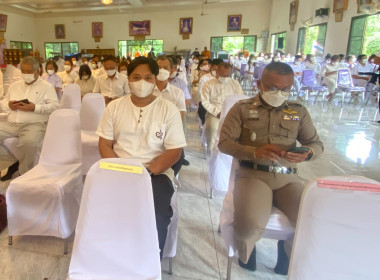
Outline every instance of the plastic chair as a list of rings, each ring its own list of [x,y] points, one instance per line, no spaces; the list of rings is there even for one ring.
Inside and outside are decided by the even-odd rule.
[[[362,94],[363,104],[365,100],[365,88],[363,87],[355,87],[353,84],[352,78],[349,69],[339,69],[337,72],[337,90],[341,92],[342,92],[342,105],[343,105],[345,97],[350,93],[354,92],[358,92]],[[352,94],[349,103],[350,103],[353,97],[353,95]]]
[[[75,110],[79,112],[81,107],[81,95],[80,86],[77,84],[67,84],[64,89],[60,102],[60,108],[63,109],[71,109]]]
[[[103,95],[99,93],[88,93],[83,97],[82,104],[80,109],[81,131],[82,150],[83,164],[83,174],[85,175],[94,163],[101,159],[98,148],[98,142],[99,138],[96,132],[99,123],[103,115],[105,108],[105,101]]]
[[[264,70],[268,64],[264,63],[262,64],[260,64],[255,67],[254,71],[254,75],[253,75],[256,80],[261,80],[262,75],[264,71]]]
[[[220,119],[218,130],[217,134],[216,143],[212,151],[209,166],[210,195],[211,200],[213,197],[213,191],[215,190],[225,192],[228,190],[228,185],[232,163],[233,158],[229,155],[223,153],[219,151],[217,143],[219,142],[220,134],[225,118],[230,109],[239,101],[244,99],[248,99],[249,97],[241,95],[230,95],[232,96],[227,96],[223,104]]]
[[[233,222],[234,216],[234,206],[233,201],[234,183],[235,171],[239,165],[238,161],[234,159],[232,164],[229,182],[229,187],[223,203],[223,207],[222,211],[220,215],[220,229],[222,237],[224,240],[228,254],[227,275],[227,280],[231,280],[231,270],[233,257],[235,256],[236,246],[234,240]],[[288,219],[285,214],[275,207],[272,207],[272,211],[265,231],[262,237],[280,240],[287,240],[293,236],[294,232],[294,227],[290,223]]]
[[[124,279],[145,280],[161,279],[160,256],[154,209],[154,205],[151,181],[151,177],[141,163],[134,160],[120,158],[114,159],[103,159],[94,164],[90,169],[86,178],[76,231],[73,251],[67,280],[88,279]],[[133,168],[140,169],[141,174],[124,171]],[[104,164],[106,169],[101,168],[99,164]]]
[[[308,70],[303,70],[302,74],[301,83],[301,90],[306,91],[306,99],[310,98],[309,97],[309,93],[312,92],[317,92],[314,102],[314,105],[320,93],[322,93],[322,97],[324,101],[324,93],[328,91],[327,87],[323,86],[318,86],[317,78],[316,78],[314,70],[310,69]]]
[[[58,109],[51,114],[43,144],[39,164],[26,173],[11,182],[6,193],[8,210],[8,224],[9,244],[12,245],[12,236],[21,235],[34,235],[53,236],[65,239],[65,248],[63,252],[67,253],[67,239],[73,233],[77,219],[83,186],[82,179],[82,156],[80,136],[80,122],[78,113],[70,109]]]
[[[332,176],[319,179],[310,183],[306,188],[303,194],[296,229],[288,277],[289,280],[299,280],[303,279],[314,280],[334,280],[338,279],[351,280],[363,279],[370,280],[380,279],[380,268],[379,264],[380,254],[380,183],[364,177],[356,176]]]

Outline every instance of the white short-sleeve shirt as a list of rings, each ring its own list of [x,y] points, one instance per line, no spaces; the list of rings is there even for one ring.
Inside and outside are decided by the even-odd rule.
[[[167,150],[185,147],[186,143],[179,111],[175,105],[161,97],[157,97],[152,103],[145,107],[136,107],[131,100],[131,95],[129,95],[110,102],[107,107],[97,130],[97,134],[101,137],[105,139],[114,141],[113,149],[117,156],[121,158],[135,159],[140,160],[143,164],[147,166],[156,158],[162,154]],[[172,179],[174,175],[174,171],[170,168],[163,173]]]
[[[114,78],[110,79],[106,73],[99,76],[97,76],[96,83],[93,90],[94,93],[101,93],[105,96],[112,98],[116,98],[121,97],[131,92],[128,83],[128,79],[126,75],[121,74],[117,71],[116,74]]]
[[[166,88],[161,92],[156,85],[153,94],[156,96],[160,96],[167,100],[171,102],[182,112],[186,112],[185,96],[183,91],[177,87],[173,86],[168,83]]]

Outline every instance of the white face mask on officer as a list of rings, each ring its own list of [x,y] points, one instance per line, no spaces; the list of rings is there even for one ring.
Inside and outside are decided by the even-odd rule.
[[[263,86],[262,89],[262,99],[269,105],[273,107],[278,107],[282,105],[287,99],[290,93],[285,91],[279,90],[274,90],[264,91]]]
[[[136,82],[129,82],[132,94],[140,98],[144,98],[148,96],[152,93],[153,90],[155,85],[152,83],[147,82],[143,79],[140,80]]]
[[[162,68],[160,69],[159,70],[159,74],[157,76],[157,80],[160,81],[164,81],[168,80],[169,76],[170,76],[170,72],[167,70]]]

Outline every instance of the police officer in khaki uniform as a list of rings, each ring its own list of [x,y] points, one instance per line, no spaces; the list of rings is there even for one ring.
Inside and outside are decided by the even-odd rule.
[[[264,232],[271,213],[272,204],[286,214],[292,225],[296,225],[297,215],[305,181],[298,176],[297,163],[314,159],[323,152],[323,145],[320,140],[307,109],[298,103],[286,101],[294,81],[294,75],[291,67],[285,63],[273,62],[267,66],[258,85],[260,92],[257,96],[250,99],[238,102],[229,112],[224,122],[220,135],[219,148],[221,152],[231,155],[240,161],[240,167],[236,170],[234,194],[234,231],[239,257],[240,266],[252,270],[256,270],[256,257],[255,244],[261,237]],[[278,242],[278,260],[274,272],[285,275],[288,271],[290,251],[293,239]],[[296,141],[300,142],[302,147],[296,148]]]

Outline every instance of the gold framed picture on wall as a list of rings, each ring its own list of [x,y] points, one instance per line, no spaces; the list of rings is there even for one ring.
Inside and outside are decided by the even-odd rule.
[[[6,32],[7,22],[7,15],[1,14],[0,15],[0,32]]]
[[[340,13],[347,10],[348,4],[348,0],[334,0],[333,11],[333,13]]]
[[[298,8],[298,0],[291,2],[290,5],[289,20],[289,24],[293,25],[297,22]]]
[[[227,27],[227,32],[236,32],[241,31],[242,15],[230,15],[228,16]]]
[[[65,39],[65,25],[63,24],[55,24],[55,35],[56,39]]]
[[[146,35],[150,35],[151,25],[151,24],[150,20],[145,20],[143,21],[129,21],[129,35],[132,36]]]
[[[190,18],[180,18],[179,29],[179,33],[182,34],[192,34],[193,26],[193,19],[192,17]]]
[[[95,38],[99,38],[103,37],[103,23],[101,22],[92,22],[92,37]]]

